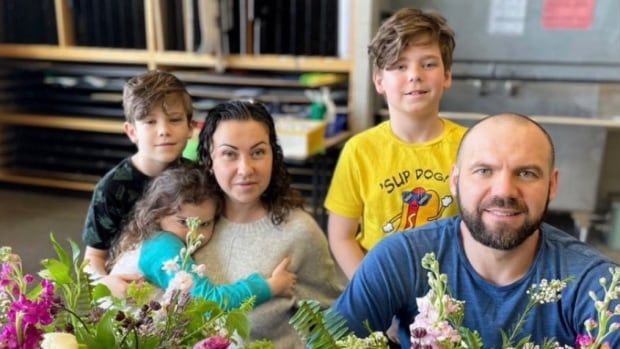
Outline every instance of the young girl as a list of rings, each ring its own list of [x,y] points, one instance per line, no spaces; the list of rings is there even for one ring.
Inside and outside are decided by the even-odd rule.
[[[196,167],[185,165],[165,171],[154,179],[136,206],[132,220],[127,224],[115,249],[119,256],[110,274],[136,272],[141,273],[149,282],[165,290],[175,275],[162,268],[165,263],[178,257],[185,244],[188,228],[188,218],[193,217],[198,218],[201,223],[197,232],[203,235],[203,241],[207,242],[211,238],[216,218],[219,213],[221,204],[216,184],[205,171]],[[202,297],[219,303],[223,308],[238,308],[244,301],[252,296],[256,296],[256,305],[264,302],[275,296],[291,296],[296,282],[296,275],[285,270],[289,261],[288,257],[283,259],[274,270],[271,277],[266,279],[256,273],[236,282],[226,285],[215,285],[205,277],[201,277],[193,273],[193,287],[190,293],[196,297]],[[187,271],[193,270],[195,266],[191,259]]]

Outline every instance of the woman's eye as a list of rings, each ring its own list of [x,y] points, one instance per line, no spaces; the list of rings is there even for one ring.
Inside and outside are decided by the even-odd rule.
[[[258,149],[260,150],[256,150],[251,154],[255,157],[260,157],[264,155],[265,155],[266,151],[263,149]]]
[[[231,159],[229,158],[234,158],[236,154],[233,152],[223,152],[222,155],[223,157],[227,158]]]

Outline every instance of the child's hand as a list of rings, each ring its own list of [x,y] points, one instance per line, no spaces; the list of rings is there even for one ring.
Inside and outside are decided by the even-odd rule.
[[[113,296],[118,298],[122,298],[126,297],[127,288],[131,282],[136,281],[142,281],[143,279],[141,274],[115,274],[111,275],[107,275],[96,281],[103,284],[109,288]]]
[[[290,272],[286,270],[290,261],[290,257],[285,257],[276,267],[273,272],[271,277],[267,281],[269,285],[274,296],[282,296],[293,297],[297,278],[296,274]]]

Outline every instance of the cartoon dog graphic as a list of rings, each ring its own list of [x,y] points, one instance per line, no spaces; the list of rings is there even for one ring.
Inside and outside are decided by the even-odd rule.
[[[427,190],[422,187],[417,187],[410,191],[403,191],[402,198],[403,203],[401,211],[387,222],[383,227],[384,233],[389,234],[397,231],[401,231],[415,227],[440,218],[445,209],[454,201],[451,195],[447,195],[441,198],[435,190]]]

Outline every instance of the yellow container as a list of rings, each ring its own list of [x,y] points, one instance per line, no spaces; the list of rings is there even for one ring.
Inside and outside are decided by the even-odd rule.
[[[324,121],[302,119],[290,117],[278,117],[275,122],[278,139],[283,151],[285,158],[290,159],[298,159],[302,160],[308,157],[324,150],[326,122]]]

